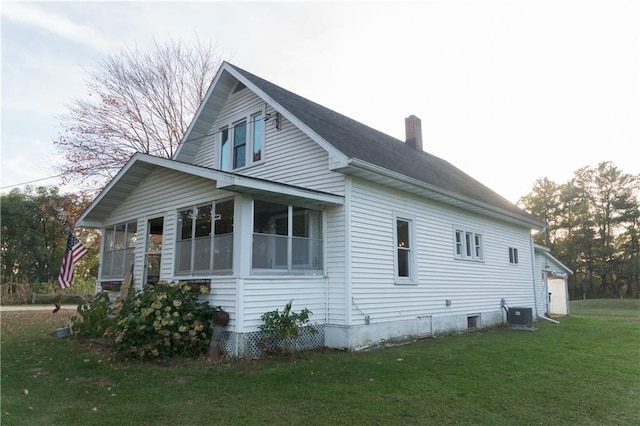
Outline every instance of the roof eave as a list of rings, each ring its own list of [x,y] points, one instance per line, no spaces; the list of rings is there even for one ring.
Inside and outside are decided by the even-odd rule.
[[[565,265],[559,260],[550,253],[550,248],[538,244],[534,244],[534,250],[540,253],[547,258],[555,263],[568,274],[574,275],[574,272]]]
[[[173,160],[141,153],[136,153],[131,158],[85,210],[76,221],[76,226],[90,228],[102,227],[102,222],[92,217],[92,214],[101,203],[105,202],[118,186],[127,185],[125,181],[127,175],[131,173],[138,168],[147,167],[155,168],[160,167],[193,175],[220,182],[231,181],[227,173],[218,171]],[[147,176],[149,171],[144,172]]]
[[[427,198],[470,211],[499,219],[535,230],[540,230],[546,226],[544,222],[528,218],[479,201],[438,187],[430,184],[364,161],[356,158],[352,158],[348,160],[347,166],[335,170],[348,174],[354,174],[350,169],[361,171],[386,178],[391,182],[397,182],[396,188],[409,192],[413,192]]]
[[[127,197],[128,191],[113,195],[118,186],[127,185],[126,176],[137,168],[141,168],[147,176],[156,168],[163,168],[211,180],[217,189],[221,189],[233,192],[267,196],[273,199],[280,199],[310,206],[343,205],[344,197],[332,194],[255,178],[217,170],[185,163],[174,160],[136,153],[81,215],[76,222],[76,227],[99,228],[104,225],[101,214],[93,214],[101,204],[107,202],[111,205],[117,205],[121,200],[116,197]],[[110,195],[116,199],[108,200]]]

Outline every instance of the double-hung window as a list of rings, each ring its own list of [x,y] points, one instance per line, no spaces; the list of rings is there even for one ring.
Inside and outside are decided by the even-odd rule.
[[[233,234],[234,200],[225,200],[184,209],[178,212],[178,232],[176,246],[175,274],[180,275],[206,275],[212,273],[231,273],[233,266]]]
[[[137,238],[137,221],[130,221],[132,222],[120,223],[104,228],[102,266],[101,264],[101,279],[124,279],[124,275],[130,271],[135,259],[135,250]]]
[[[484,259],[482,234],[468,230],[456,228],[454,234],[454,257],[458,259],[481,261]]]
[[[394,244],[395,250],[394,254],[395,272],[395,279],[396,283],[410,283],[415,282],[416,276],[416,271],[417,267],[415,257],[415,239],[414,224],[412,219],[394,215]]]
[[[300,273],[317,272],[323,270],[323,234],[322,215],[321,211],[294,206],[254,200],[253,229],[252,270],[257,271],[277,271],[291,273]]]
[[[242,168],[262,161],[264,156],[265,132],[264,111],[258,111],[240,118],[238,117],[230,123],[219,130],[219,169],[225,171],[229,171]]]

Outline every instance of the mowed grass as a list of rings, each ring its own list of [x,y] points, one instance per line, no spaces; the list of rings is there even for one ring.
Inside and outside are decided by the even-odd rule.
[[[538,320],[535,332],[513,331],[503,327],[458,335],[442,336],[405,345],[358,353],[327,350],[259,360],[226,360],[215,365],[202,360],[168,362],[160,365],[118,360],[109,352],[68,338],[55,338],[55,329],[65,323],[70,312],[11,312],[2,314],[1,375],[2,425],[228,425],[246,424],[309,425],[336,424],[361,425],[490,424],[570,424],[591,425],[640,424],[640,306],[637,301],[573,301],[569,318],[559,318],[560,325]]]

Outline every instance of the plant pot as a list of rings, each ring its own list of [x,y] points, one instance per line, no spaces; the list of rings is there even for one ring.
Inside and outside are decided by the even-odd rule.
[[[212,316],[212,321],[215,326],[225,327],[228,325],[229,321],[229,313],[223,310],[219,310],[215,312],[214,312]]]

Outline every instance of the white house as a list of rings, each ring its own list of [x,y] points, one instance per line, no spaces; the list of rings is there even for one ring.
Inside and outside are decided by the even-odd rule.
[[[532,231],[540,230],[544,224],[444,160],[423,151],[419,118],[406,118],[407,142],[400,141],[286,90],[229,63],[222,64],[173,159],[167,159],[136,153],[79,218],[77,226],[103,229],[99,286],[105,289],[117,289],[127,271],[132,270],[135,289],[158,280],[210,283],[209,301],[229,312],[231,319],[222,349],[234,355],[253,354],[261,315],[294,300],[293,309],[309,308],[321,330],[315,343],[352,350],[391,341],[498,324],[506,320],[500,303],[534,308],[534,316],[545,313],[536,299],[537,276]]]

